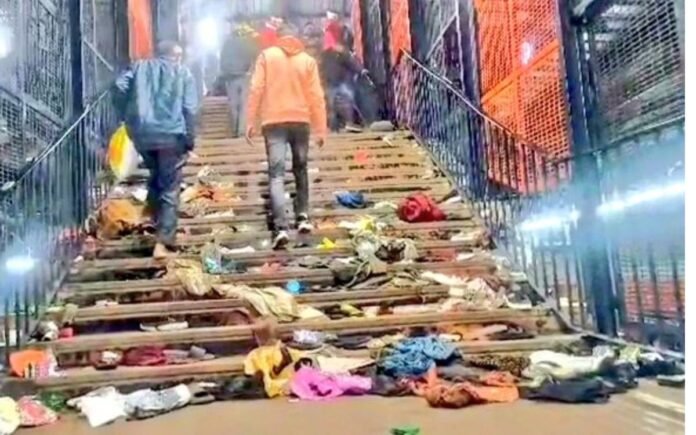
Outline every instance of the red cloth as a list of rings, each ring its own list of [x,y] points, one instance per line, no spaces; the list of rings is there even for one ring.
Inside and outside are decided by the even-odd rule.
[[[342,28],[341,24],[337,21],[332,21],[327,24],[325,29],[324,40],[324,50],[335,50],[341,42],[341,38]]]
[[[400,205],[398,210],[398,214],[401,220],[412,223],[417,222],[428,222],[441,221],[446,219],[446,215],[431,198],[423,194],[415,194],[407,197]]]
[[[263,30],[259,34],[259,38],[261,50],[264,50],[271,47],[275,45],[278,39],[277,29],[269,25],[266,25]]]
[[[164,365],[167,363],[167,359],[165,355],[162,347],[156,346],[142,346],[144,347],[135,348],[128,350],[124,355],[123,360],[123,364],[127,366],[155,366]]]

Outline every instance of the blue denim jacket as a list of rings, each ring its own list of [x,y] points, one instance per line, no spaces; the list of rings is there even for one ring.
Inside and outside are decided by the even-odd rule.
[[[189,69],[167,59],[158,58],[136,62],[116,80],[116,105],[137,148],[144,149],[165,144],[183,144],[192,149],[195,135],[195,127],[198,98],[193,76]]]

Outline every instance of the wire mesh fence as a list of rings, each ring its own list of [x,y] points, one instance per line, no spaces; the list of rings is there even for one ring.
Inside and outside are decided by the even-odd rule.
[[[15,0],[0,0],[0,182],[5,182],[17,176],[23,166],[54,140],[64,121],[69,114],[66,109],[69,105],[70,92],[68,18],[66,2],[57,0],[29,0],[20,2]]]
[[[683,351],[684,300],[683,199],[683,178],[677,158],[683,154],[683,139],[672,131],[669,153],[665,149],[664,132],[656,139],[641,138],[642,146],[606,149],[580,155],[558,159],[547,151],[528,142],[483,113],[444,77],[404,53],[394,78],[396,117],[399,124],[412,130],[454,181],[462,194],[483,219],[501,249],[525,274],[534,287],[577,328],[605,330],[635,340],[653,344],[657,341],[673,350]],[[599,197],[595,203],[587,200],[588,187],[599,187]],[[594,282],[595,268],[606,268],[608,274],[600,283]],[[669,222],[669,229],[664,228],[663,222]],[[592,174],[600,174],[599,181]]]
[[[586,40],[585,49],[589,58],[592,77],[597,94],[597,109],[601,124],[601,139],[605,144],[615,142],[661,123],[684,117],[684,80],[683,3],[678,0],[612,0],[601,2],[602,7],[584,18],[587,24],[583,26]]]
[[[2,345],[5,353],[26,343],[45,309],[52,301],[58,288],[79,251],[85,232],[86,219],[89,213],[96,209],[105,197],[109,186],[108,178],[102,171],[108,140],[118,124],[109,93],[104,93],[93,102],[79,118],[34,160],[12,187],[0,193],[0,299],[3,311]]]

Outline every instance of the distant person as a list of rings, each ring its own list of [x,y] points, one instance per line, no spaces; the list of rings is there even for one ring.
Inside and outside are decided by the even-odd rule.
[[[354,51],[354,36],[349,26],[342,22],[338,13],[330,10],[326,14],[326,22],[324,30],[324,49],[330,49],[339,44],[346,47],[350,51]]]
[[[363,77],[370,81],[368,72],[354,55],[346,46],[339,42],[324,50],[321,56],[321,68],[323,82],[327,90],[329,109],[329,119],[332,130],[338,130],[343,127],[350,132],[358,132],[362,130],[355,121],[356,100],[355,93],[355,83],[357,75]]]
[[[193,75],[189,69],[181,65],[183,50],[176,42],[164,41],[157,46],[157,58],[136,62],[116,80],[117,96],[117,107],[125,120],[129,135],[150,173],[146,210],[154,219],[157,230],[157,239],[153,255],[157,260],[173,255],[178,219],[178,209],[182,169],[189,153],[194,147],[195,121],[198,103],[198,97]]]
[[[323,81],[327,90],[329,111],[329,122],[332,130],[338,130],[342,127],[349,131],[358,132],[362,130],[355,121],[356,101],[356,76],[361,75],[369,80],[368,71],[363,67],[353,52],[353,35],[349,27],[342,22],[338,14],[329,10],[326,16],[326,23],[324,29],[323,52],[321,58],[321,69]]]
[[[320,27],[315,25],[311,22],[307,22],[303,28],[302,37],[306,48],[306,52],[319,61],[322,51],[323,47],[323,33]]]
[[[229,105],[230,120],[232,136],[237,137],[242,135],[246,127],[245,105],[248,95],[251,69],[258,53],[257,43],[254,39],[255,31],[249,25],[245,24],[245,16],[236,16],[230,22],[230,33],[223,44],[220,55],[220,63],[221,77],[224,82]]]
[[[283,26],[284,22],[283,18],[275,16],[271,16],[264,24],[263,29],[259,33],[259,43],[262,50],[269,48],[275,45],[279,37],[278,29]]]
[[[246,135],[250,141],[257,124],[261,124],[261,131],[265,139],[270,183],[270,198],[273,223],[273,249],[283,249],[289,241],[287,217],[285,211],[285,188],[284,184],[286,149],[289,143],[292,152],[296,191],[295,211],[298,230],[303,234],[314,230],[309,217],[309,184],[307,168],[310,130],[316,135],[318,147],[323,147],[327,130],[325,102],[317,62],[305,52],[303,43],[298,39],[296,29],[284,23],[279,29],[279,38],[276,45],[263,51],[258,57],[252,78],[247,110],[249,123]]]

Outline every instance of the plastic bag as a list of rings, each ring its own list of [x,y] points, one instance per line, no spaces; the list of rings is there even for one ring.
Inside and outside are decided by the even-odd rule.
[[[138,167],[139,161],[139,155],[128,135],[126,127],[123,123],[114,133],[111,137],[109,144],[108,155],[108,164],[117,181],[122,181],[134,173]]]

